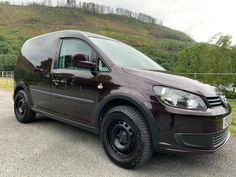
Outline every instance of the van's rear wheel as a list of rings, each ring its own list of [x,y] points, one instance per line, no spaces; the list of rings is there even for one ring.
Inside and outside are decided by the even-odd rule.
[[[16,118],[19,122],[24,123],[28,123],[33,121],[35,117],[35,112],[34,112],[30,109],[30,105],[29,100],[24,90],[21,90],[15,95],[14,100],[14,110]]]
[[[152,155],[151,140],[150,141],[149,131],[147,126],[142,116],[139,111],[134,108],[130,106],[116,106],[118,107],[111,108],[106,114],[102,121],[101,128],[101,132],[100,132],[103,145],[106,153],[111,160],[116,164],[124,168],[131,168],[142,165],[148,161]]]

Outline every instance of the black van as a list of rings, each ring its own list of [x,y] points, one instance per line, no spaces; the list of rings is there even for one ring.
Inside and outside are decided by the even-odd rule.
[[[104,36],[73,30],[65,30],[51,33],[32,38],[25,42],[18,57],[15,73],[14,108],[16,117],[19,122],[26,123],[33,121],[36,113],[82,128],[100,135],[105,151],[109,158],[118,165],[125,168],[132,168],[148,161],[154,152],[166,151],[188,153],[196,152],[200,153],[213,152],[219,149],[226,143],[230,136],[228,129],[231,121],[231,109],[224,96],[214,87],[194,80],[168,73],[158,64],[137,50],[121,42]]]

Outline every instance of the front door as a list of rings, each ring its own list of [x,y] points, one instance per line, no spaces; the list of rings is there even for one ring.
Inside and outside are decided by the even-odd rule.
[[[91,124],[92,116],[95,110],[97,91],[96,77],[96,73],[88,69],[78,68],[80,67],[74,67],[71,62],[73,55],[78,54],[84,54],[89,56],[90,61],[95,52],[87,43],[82,40],[78,39],[63,39],[61,46],[60,55],[58,61],[58,65],[57,69],[53,69],[52,76],[52,105],[54,113],[64,118],[70,119],[87,125]],[[96,60],[92,59],[96,62]]]

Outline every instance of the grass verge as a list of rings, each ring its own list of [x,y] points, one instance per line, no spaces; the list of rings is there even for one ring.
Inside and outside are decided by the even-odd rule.
[[[3,89],[9,90],[12,91],[13,89],[14,80],[11,78],[0,78],[0,88]]]
[[[230,126],[230,130],[232,134],[236,134],[236,101],[234,101],[230,100],[229,102],[231,106],[233,111],[232,114],[232,122]]]

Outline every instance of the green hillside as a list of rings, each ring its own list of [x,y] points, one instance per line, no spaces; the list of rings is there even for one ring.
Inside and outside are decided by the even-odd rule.
[[[108,15],[104,15],[86,11],[82,9],[75,8],[57,7],[35,6],[20,6],[0,4],[0,70],[11,70],[20,47],[27,38],[52,31],[67,29],[74,29],[92,32],[108,36],[122,41],[131,45],[145,53],[156,61],[160,63],[166,68],[171,70],[173,65],[177,59],[177,52],[194,42],[190,37],[182,33],[160,25],[150,24],[144,23],[132,18],[112,14]],[[10,57],[12,61],[8,61]]]

